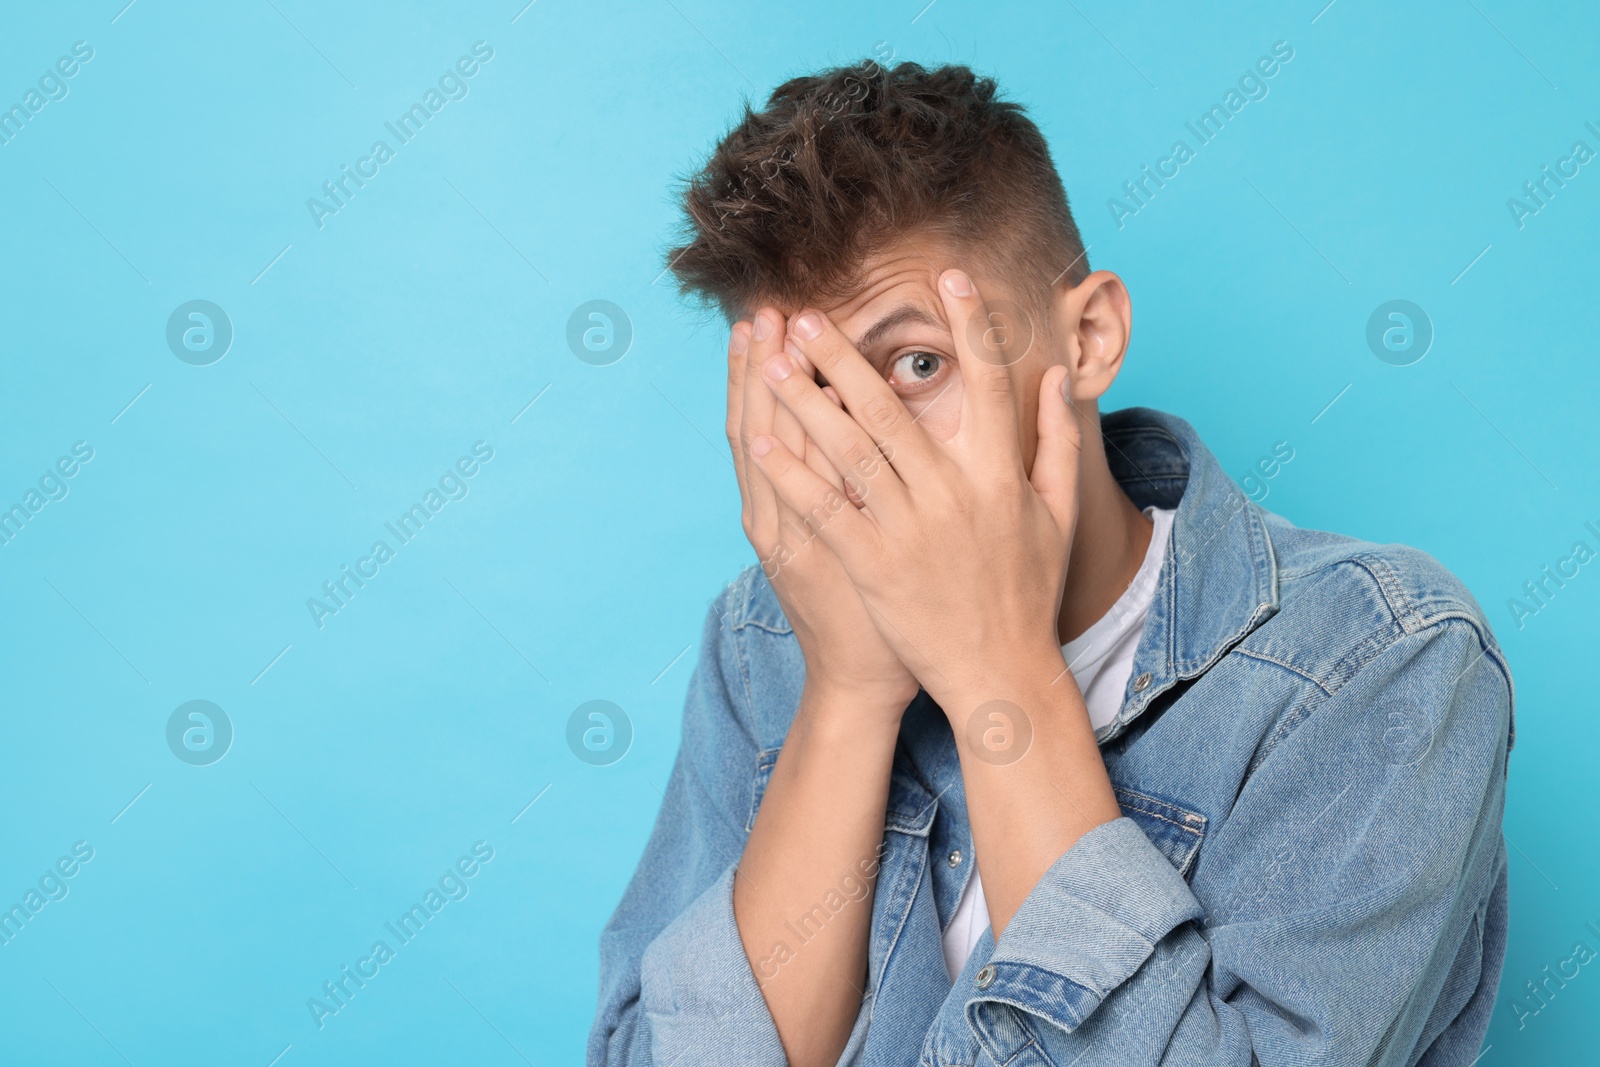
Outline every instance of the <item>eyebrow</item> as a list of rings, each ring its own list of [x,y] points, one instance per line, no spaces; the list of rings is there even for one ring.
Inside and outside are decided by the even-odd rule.
[[[902,326],[910,324],[921,325],[939,329],[948,328],[943,321],[918,305],[912,304],[905,304],[897,307],[879,319],[863,333],[855,343],[858,350],[865,351],[873,347],[892,331]]]

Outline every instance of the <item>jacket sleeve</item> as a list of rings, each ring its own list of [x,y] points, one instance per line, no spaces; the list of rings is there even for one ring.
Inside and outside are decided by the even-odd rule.
[[[588,1065],[652,1065],[785,1064],[777,1032],[749,966],[733,916],[732,887],[745,842],[757,748],[740,713],[748,699],[735,633],[728,626],[729,590],[713,606],[704,625],[700,655],[687,692],[680,747],[645,851],[620,903],[600,936],[600,1002],[587,1045]]]
[[[1135,823],[1124,817],[1089,832],[1048,870],[1006,928],[965,1004],[965,1017],[984,1053],[979,1062],[1009,1065],[1259,1064],[1402,1065],[1437,1040],[1472,998],[1482,971],[1498,971],[1499,950],[1483,934],[1492,897],[1504,895],[1504,851],[1501,834],[1511,695],[1508,675],[1470,623],[1449,619],[1399,637],[1266,750],[1204,852],[1192,889]]]

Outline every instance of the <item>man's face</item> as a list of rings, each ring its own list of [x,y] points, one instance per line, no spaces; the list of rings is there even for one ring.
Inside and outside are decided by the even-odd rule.
[[[1042,374],[1057,360],[1045,345],[1041,325],[1030,321],[1013,287],[997,276],[981,273],[947,244],[933,239],[912,237],[871,258],[865,265],[859,290],[845,300],[821,308],[893,388],[915,420],[936,440],[949,440],[959,428],[964,387],[960,353],[976,351],[993,362],[1005,364],[1019,400],[1017,433],[1027,467],[1031,468],[1037,437],[1038,388]],[[957,266],[968,273],[991,312],[987,332],[975,329],[959,350],[936,288],[940,272]],[[801,309],[783,307],[786,317]]]

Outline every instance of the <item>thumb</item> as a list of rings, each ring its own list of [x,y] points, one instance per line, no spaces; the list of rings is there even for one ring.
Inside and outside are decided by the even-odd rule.
[[[1056,366],[1049,369],[1041,379],[1038,412],[1038,445],[1030,480],[1035,491],[1042,497],[1063,530],[1071,530],[1076,523],[1079,473],[1082,439],[1081,418],[1065,394],[1069,377],[1065,367]]]

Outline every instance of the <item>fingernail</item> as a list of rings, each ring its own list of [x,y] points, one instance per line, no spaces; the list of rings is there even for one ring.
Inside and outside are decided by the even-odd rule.
[[[749,340],[746,330],[736,328],[731,331],[731,350],[735,355],[742,356],[747,352]]]
[[[753,328],[753,336],[755,341],[764,341],[771,332],[772,325],[769,317],[765,312],[761,312],[756,317]]]
[[[792,360],[786,355],[779,353],[768,359],[764,366],[764,371],[768,378],[774,381],[783,381],[792,374],[794,367]]]
[[[962,272],[958,270],[949,272],[944,279],[944,284],[948,292],[957,297],[965,298],[971,296],[973,291],[970,279]]]
[[[751,444],[751,452],[754,457],[758,459],[765,457],[771,450],[773,446],[773,438],[763,435],[754,439]]]
[[[792,325],[792,331],[800,340],[808,341],[816,339],[821,334],[821,323],[819,317],[813,313],[807,312],[798,317]]]

